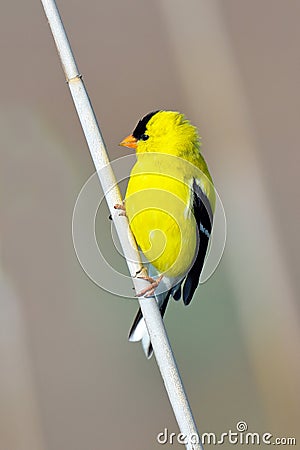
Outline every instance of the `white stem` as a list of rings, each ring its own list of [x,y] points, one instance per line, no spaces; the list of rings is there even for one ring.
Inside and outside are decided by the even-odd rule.
[[[89,149],[103,189],[106,193],[106,200],[110,210],[116,219],[114,223],[128,266],[136,291],[146,287],[148,283],[136,278],[136,274],[141,270],[142,265],[136,244],[129,227],[127,220],[120,220],[114,213],[114,205],[122,202],[121,195],[111,168],[102,136],[87,93],[79,72],[58,10],[54,0],[41,0],[53,35],[71,93],[87,142]],[[141,297],[139,301],[152,344],[154,353],[178,424],[181,432],[185,437],[187,450],[203,450],[202,444],[197,442],[199,436],[184,389],[157,304],[154,298],[147,298]]]

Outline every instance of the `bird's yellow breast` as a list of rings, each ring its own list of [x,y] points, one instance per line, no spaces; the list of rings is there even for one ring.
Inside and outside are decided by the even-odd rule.
[[[193,262],[197,244],[197,236],[195,219],[191,211],[191,190],[188,180],[189,176],[182,166],[181,160],[167,155],[152,155],[146,154],[140,157],[132,170],[126,194],[125,205],[131,229],[141,250],[158,271],[169,276],[179,276],[185,274]]]

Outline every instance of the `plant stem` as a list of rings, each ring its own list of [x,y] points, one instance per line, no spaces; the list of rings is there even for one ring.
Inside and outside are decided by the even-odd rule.
[[[137,279],[136,274],[141,270],[142,266],[138,250],[127,221],[115,215],[114,205],[122,203],[121,195],[109,162],[104,141],[83,82],[72,52],[58,9],[54,0],[41,0],[53,35],[67,81],[83,130],[101,184],[106,196],[106,200],[111,213],[113,215],[117,233],[124,253],[136,292],[149,284],[145,280]],[[203,450],[202,444],[198,442],[199,436],[177,367],[156,300],[152,298],[140,297],[139,302],[152,344],[154,353],[176,418],[181,432],[185,436],[186,449],[191,450]]]

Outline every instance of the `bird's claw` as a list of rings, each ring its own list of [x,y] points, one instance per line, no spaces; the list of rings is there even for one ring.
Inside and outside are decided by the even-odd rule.
[[[126,216],[126,209],[124,204],[116,204],[115,206],[114,204],[114,209],[122,211],[119,214],[119,216]]]
[[[140,291],[140,292],[136,294],[136,297],[140,297],[144,296],[147,298],[154,296],[155,290],[158,286],[160,282],[163,277],[163,275],[161,275],[156,279],[153,278],[148,276],[146,272],[146,275],[142,274],[139,275],[138,278],[141,278],[149,282],[150,283],[149,286],[148,286]]]

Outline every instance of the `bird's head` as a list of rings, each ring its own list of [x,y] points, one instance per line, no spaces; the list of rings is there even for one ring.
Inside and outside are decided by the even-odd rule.
[[[127,137],[119,144],[123,146],[136,149],[137,154],[152,152],[158,152],[170,154],[174,156],[183,156],[187,153],[199,152],[200,146],[200,140],[197,129],[186,119],[184,115],[178,112],[170,111],[155,111],[147,114],[138,122],[132,134]]]

